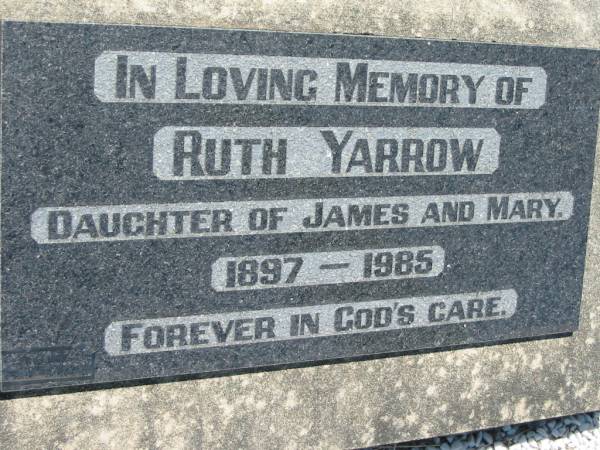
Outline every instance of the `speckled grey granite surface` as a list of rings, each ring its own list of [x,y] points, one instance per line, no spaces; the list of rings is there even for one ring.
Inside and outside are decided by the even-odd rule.
[[[600,266],[600,188],[594,188],[580,329],[574,337],[420,355],[175,383],[3,401],[0,405],[0,440],[4,448],[122,448],[125,442],[131,448],[344,448],[402,441],[600,409],[600,386],[597,375],[600,366],[600,304],[596,301]],[[362,33],[565,46],[600,47],[599,2],[491,1],[453,1],[363,2],[331,1],[292,3],[284,1],[167,2],[133,1],[62,2],[53,0],[38,2],[9,0],[0,6],[2,18],[62,21],[82,21],[250,28],[301,31]]]
[[[360,357],[564,334],[578,329],[600,98],[600,52],[577,49],[339,35],[62,23],[3,22],[2,249],[2,392],[50,387],[224,371]],[[243,64],[244,54],[325,57],[304,62],[315,71],[315,102],[305,105],[291,99],[277,105],[258,104],[261,94],[230,98],[240,105],[203,103],[167,104],[168,74],[176,73],[168,59],[178,44],[190,55],[210,53],[211,67]],[[401,71],[439,70],[425,64],[444,63],[443,74],[462,68],[455,80],[481,80],[471,103],[465,84],[452,109],[443,100],[434,108],[358,102],[330,104],[345,64],[336,61],[364,57],[428,62]],[[194,135],[195,148],[208,156],[212,134],[229,142],[229,176],[244,163],[244,139],[232,141],[226,127],[259,139],[270,134],[255,126],[270,126],[286,139],[285,180],[250,171],[261,179],[158,179],[159,162],[184,160],[175,135]],[[437,176],[429,162],[413,166],[433,176],[400,177],[393,167],[372,170],[360,150],[404,136],[398,170],[408,173],[411,128],[441,126],[425,133],[437,133],[456,165],[459,151],[439,133],[468,133],[479,138],[464,140],[462,155],[477,142],[477,155],[461,176]],[[109,81],[117,62],[134,59],[113,50],[126,48],[153,52],[151,58],[164,58],[156,69],[156,102],[127,103],[111,97],[121,76]],[[337,251],[365,252],[348,271],[359,282],[352,282],[341,272],[314,263],[314,252],[327,252],[328,263],[349,261]],[[525,85],[518,104],[499,104],[496,86],[512,72]],[[249,219],[255,211],[278,206],[281,221],[262,234]],[[390,257],[381,247],[412,246],[413,250],[393,250],[414,262],[396,264],[396,280],[383,270]],[[333,139],[352,164],[340,178],[329,163]],[[286,275],[291,263],[252,255],[302,255],[297,276]],[[299,306],[316,324],[313,331],[292,331]],[[264,263],[281,265],[284,276],[268,278]],[[213,219],[203,232],[192,231],[211,208]],[[463,206],[463,217],[444,217],[447,205]],[[317,285],[302,285],[309,270],[318,272]],[[350,211],[358,206],[373,219],[360,221]],[[415,261],[436,250],[435,266]],[[385,68],[375,59],[367,65],[372,75]],[[427,160],[437,151],[427,136]],[[194,78],[194,65],[186,62],[187,80]],[[178,213],[181,229],[171,220],[157,220]],[[194,211],[167,211],[191,203]],[[256,144],[248,144],[256,159],[262,154]],[[327,177],[307,177],[313,167]],[[418,86],[438,75],[421,75]],[[481,75],[482,66],[498,72]],[[132,212],[139,203],[147,212]],[[435,246],[422,252],[413,246]],[[202,125],[193,131],[180,126]],[[221,61],[215,52],[229,53]]]

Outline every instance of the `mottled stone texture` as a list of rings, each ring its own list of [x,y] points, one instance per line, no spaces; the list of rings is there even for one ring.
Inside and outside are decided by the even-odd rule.
[[[593,195],[581,327],[573,337],[438,353],[192,381],[62,395],[0,401],[0,447],[9,448],[348,448],[426,437],[574,413],[600,408],[600,304],[595,293],[600,286],[600,178]],[[600,2],[587,1],[400,1],[367,2],[340,0],[289,2],[285,0],[259,1],[162,1],[138,0],[60,1],[5,0],[0,7],[0,17],[18,19],[231,27],[300,31],[366,33],[386,35],[590,47],[600,47]]]
[[[5,0],[0,7],[2,17],[25,20],[35,20],[141,24],[260,29],[287,31],[349,33],[482,41],[494,41],[510,43],[532,43],[548,45],[590,47],[598,47],[600,19],[599,1],[593,0],[450,0],[446,1],[428,0],[382,0],[367,2],[359,0],[302,0],[293,2],[285,0],[122,0],[43,0]]]

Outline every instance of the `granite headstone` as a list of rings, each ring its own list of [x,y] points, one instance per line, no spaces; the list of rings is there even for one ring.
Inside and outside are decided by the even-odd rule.
[[[539,47],[331,35],[172,28],[3,22],[2,27],[1,310],[2,391],[12,391],[194,374],[213,374],[497,342],[571,333],[577,329],[583,276],[600,95],[600,59],[597,51]]]

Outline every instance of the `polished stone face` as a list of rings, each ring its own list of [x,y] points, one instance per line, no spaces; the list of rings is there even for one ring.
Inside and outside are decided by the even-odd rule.
[[[582,285],[600,94],[599,53],[587,50],[342,36],[113,26],[7,23],[3,25],[2,260],[2,389],[8,391],[200,373],[231,373],[242,369],[292,365],[557,335],[577,331]]]

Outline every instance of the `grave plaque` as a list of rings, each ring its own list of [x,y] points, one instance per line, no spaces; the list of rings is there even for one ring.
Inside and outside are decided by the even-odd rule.
[[[331,35],[193,29],[3,22],[2,27],[1,308],[2,391],[11,391],[191,374],[220,374],[238,371],[556,335],[577,331],[584,264],[600,94],[600,59],[596,51],[553,48]]]

